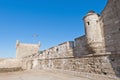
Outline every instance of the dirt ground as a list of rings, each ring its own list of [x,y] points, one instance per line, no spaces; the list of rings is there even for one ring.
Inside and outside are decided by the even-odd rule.
[[[54,73],[43,71],[26,71],[22,72],[14,72],[4,73],[0,73],[0,80],[90,80],[88,79],[83,78],[72,76],[74,75],[70,75],[61,73]]]

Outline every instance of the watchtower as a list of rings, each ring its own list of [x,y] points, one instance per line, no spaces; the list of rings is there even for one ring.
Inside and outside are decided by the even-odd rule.
[[[88,45],[87,44],[90,53],[97,53],[101,51],[103,46],[103,41],[102,30],[99,19],[100,19],[99,15],[93,11],[92,11],[88,12],[88,13],[84,18],[85,30],[85,34],[87,39],[87,43]]]

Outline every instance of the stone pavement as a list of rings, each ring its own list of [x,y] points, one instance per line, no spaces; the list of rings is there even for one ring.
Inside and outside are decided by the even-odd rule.
[[[0,73],[0,80],[89,80],[91,79],[79,78],[81,77],[76,77],[72,75],[65,74],[61,73],[54,73],[43,71],[25,71],[23,72],[13,72],[9,73],[11,72],[7,73]]]

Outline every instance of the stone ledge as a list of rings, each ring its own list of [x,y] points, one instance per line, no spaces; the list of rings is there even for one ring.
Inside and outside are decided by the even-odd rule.
[[[82,58],[94,57],[107,56],[113,55],[120,56],[120,54],[112,54],[109,52],[105,53],[99,53],[86,55],[82,55],[79,57],[64,57],[56,58],[52,58],[44,59],[46,58],[42,59],[37,59],[40,60],[48,60],[61,59],[71,59],[69,58],[73,59]]]
[[[22,71],[24,70],[20,67],[16,67],[14,68],[0,68],[0,73],[7,72],[14,72],[18,71]]]

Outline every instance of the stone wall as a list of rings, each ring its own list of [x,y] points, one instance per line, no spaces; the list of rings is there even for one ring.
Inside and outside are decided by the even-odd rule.
[[[118,76],[119,78],[120,72],[119,68],[120,62],[120,55],[112,54],[111,53],[89,54],[84,55],[78,52],[77,55],[79,57],[74,56],[75,53],[74,52],[80,49],[81,52],[83,50],[78,46],[83,46],[85,48],[86,43],[84,43],[85,39],[85,36],[82,37],[78,38],[77,39],[74,47],[73,44],[75,43],[71,42],[66,42],[57,46],[50,48],[47,50],[42,51],[42,53],[37,54],[33,56],[34,55],[29,56],[28,58],[24,58],[23,61],[23,65],[24,69],[28,69],[26,70],[33,69],[42,69],[46,70],[48,69],[52,70],[59,69],[57,70],[67,71],[82,72],[96,74],[104,75],[109,76],[113,76],[111,77]],[[84,44],[84,45],[79,43],[83,42]],[[83,51],[84,53],[84,50]]]
[[[67,42],[60,44],[59,45],[48,49],[43,51],[42,54],[41,54],[38,56],[42,59],[46,59],[57,58],[69,57],[73,57],[73,53],[74,43],[73,41],[68,41],[70,42]]]
[[[120,55],[118,56],[114,55],[106,54],[108,55],[89,55],[78,58],[70,57],[72,58],[62,58],[46,59],[38,59],[39,69],[54,69],[52,70],[56,69],[65,71],[69,71],[82,72],[95,74],[99,74],[109,76],[115,76],[115,75],[119,76],[120,74],[119,72],[115,72],[114,69],[118,69],[115,67],[113,68],[111,64],[112,57],[116,57],[115,61],[112,62],[114,66],[115,65],[120,65],[119,61],[120,59],[120,57],[119,59]]]
[[[18,67],[22,66],[21,61],[20,59],[14,59],[10,58],[12,59],[7,58],[9,59],[4,59],[0,60],[0,68],[9,68]]]
[[[111,52],[113,54],[119,53],[120,55],[120,0],[108,0],[108,3],[104,10],[103,10],[101,14],[101,18],[103,25],[104,36],[105,40],[105,44],[106,50],[107,52]]]
[[[118,74],[120,74],[120,62],[119,58],[120,60],[120,54],[119,56],[120,52],[120,0],[108,0],[108,2],[104,10],[102,11],[101,16],[101,20],[103,27],[104,36],[105,40],[105,44],[106,52],[111,52],[109,53],[114,54],[117,56],[111,56],[111,58],[110,63],[116,75],[120,77]]]
[[[23,58],[23,62],[22,60],[23,64],[22,68],[25,69],[29,70],[30,69],[38,69],[38,66],[41,65],[43,67],[45,67],[49,65],[49,66],[51,66],[51,62],[49,61],[46,61],[50,59],[61,58],[66,58],[73,57],[74,42],[72,41],[68,41],[70,42],[65,42],[61,44],[57,45],[59,46],[52,47],[46,50],[42,51],[40,52],[42,53],[38,53],[34,55],[26,56],[27,57]],[[45,59],[45,62],[44,61],[40,63],[44,63],[42,64],[46,63],[46,62],[49,64],[47,65],[45,65],[39,64],[39,59]]]
[[[22,70],[22,60],[18,59],[15,59],[10,58],[6,59],[0,59],[0,72],[6,72],[13,71],[17,71]]]
[[[85,35],[77,38],[76,37],[74,44],[75,42],[74,53],[74,57],[79,57],[83,55],[87,55],[88,53],[87,44],[87,40]]]

